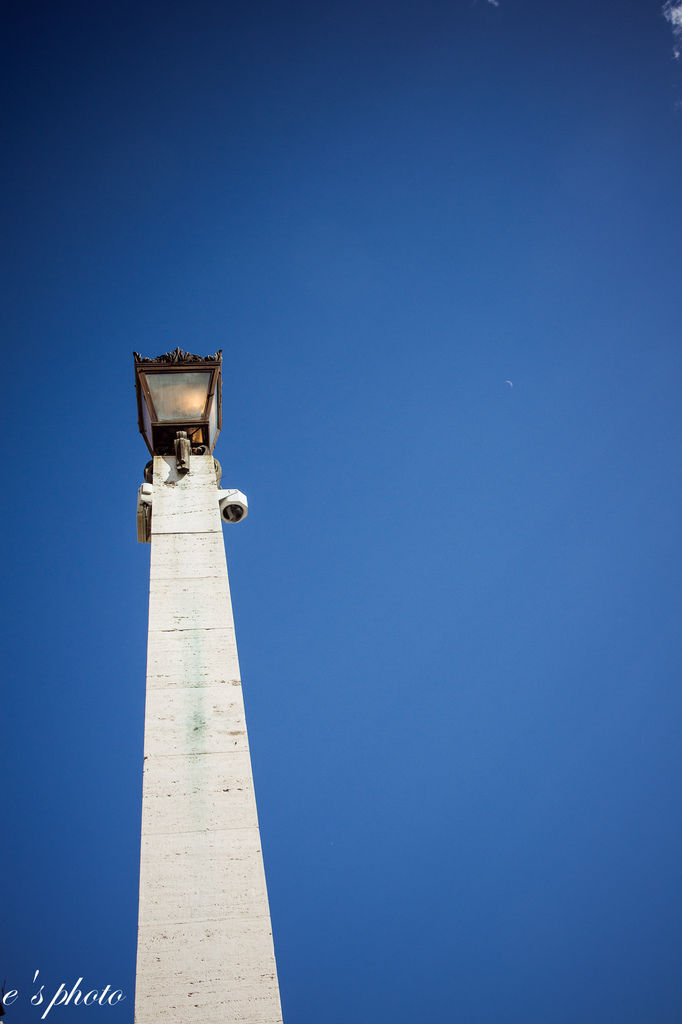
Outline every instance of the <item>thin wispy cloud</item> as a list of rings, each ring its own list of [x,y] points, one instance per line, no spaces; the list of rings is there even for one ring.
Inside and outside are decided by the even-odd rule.
[[[674,57],[679,60],[682,53],[682,0],[666,0],[662,8],[664,17],[670,22],[672,29],[674,40]]]

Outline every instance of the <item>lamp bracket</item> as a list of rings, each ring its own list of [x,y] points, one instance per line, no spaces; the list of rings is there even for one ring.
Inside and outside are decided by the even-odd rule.
[[[189,463],[192,449],[187,432],[182,430],[176,432],[176,437],[174,441],[174,451],[176,459],[176,465],[178,472],[188,473],[190,468]]]
[[[153,488],[152,483],[144,482],[138,490],[137,509],[137,540],[141,543],[150,543],[151,539],[151,524],[152,508]]]

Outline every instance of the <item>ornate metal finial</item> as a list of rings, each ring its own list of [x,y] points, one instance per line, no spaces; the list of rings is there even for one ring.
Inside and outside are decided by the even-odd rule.
[[[135,362],[147,364],[169,364],[198,363],[209,362],[213,363],[222,361],[222,350],[218,350],[214,355],[201,356],[189,353],[177,347],[174,351],[163,354],[153,358],[143,357],[137,352],[133,353]]]

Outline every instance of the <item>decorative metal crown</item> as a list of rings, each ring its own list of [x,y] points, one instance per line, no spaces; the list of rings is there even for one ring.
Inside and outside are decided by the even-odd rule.
[[[218,350],[214,355],[201,356],[189,353],[177,347],[174,351],[163,354],[153,358],[142,357],[139,353],[133,352],[135,363],[158,364],[200,363],[209,362],[213,363],[222,361],[222,350]]]

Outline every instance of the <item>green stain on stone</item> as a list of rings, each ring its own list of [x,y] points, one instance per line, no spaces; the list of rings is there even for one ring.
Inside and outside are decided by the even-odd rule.
[[[197,707],[192,713],[189,721],[190,729],[190,738],[197,738],[202,737],[206,727],[206,721],[201,707]]]

